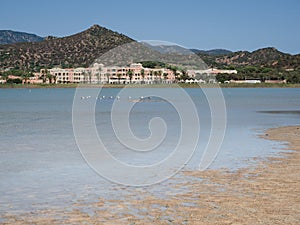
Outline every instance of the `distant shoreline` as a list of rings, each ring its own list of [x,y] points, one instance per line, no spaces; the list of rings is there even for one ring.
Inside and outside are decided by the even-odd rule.
[[[81,85],[75,84],[0,84],[0,89],[19,89],[26,88],[24,89],[47,88],[125,88],[123,87],[130,88],[178,88],[178,86],[185,88],[218,88],[216,87],[225,88],[300,88],[300,84],[267,84],[263,83],[257,84],[238,84],[201,84],[200,85],[196,84],[153,84],[147,85],[133,84],[129,85],[117,84],[107,84],[103,85],[97,84],[79,84]]]

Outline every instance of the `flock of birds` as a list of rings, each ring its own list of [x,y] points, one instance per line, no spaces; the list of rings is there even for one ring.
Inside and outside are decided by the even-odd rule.
[[[117,97],[111,96],[108,97],[104,96],[100,96],[102,97],[97,97],[95,98],[100,100],[105,99],[115,99],[119,100],[120,98],[120,96],[115,96]],[[82,101],[83,100],[92,98],[92,96],[81,96]]]
[[[128,101],[152,101],[152,97],[148,96],[148,97],[141,96],[137,99],[132,99],[131,95],[130,97],[129,95],[127,98]],[[104,96],[96,97],[96,99],[101,100],[119,100],[122,98],[119,96],[106,96],[102,95]],[[91,99],[93,97],[91,96],[81,96],[80,99],[83,100]]]

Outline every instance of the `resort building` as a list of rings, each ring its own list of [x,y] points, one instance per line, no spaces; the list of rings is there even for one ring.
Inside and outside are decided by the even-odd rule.
[[[213,68],[208,68],[210,69],[200,70],[187,70],[187,72],[190,77],[194,77],[204,75],[209,75],[226,74],[237,74],[237,70],[225,70],[224,68],[224,70]]]
[[[128,66],[111,66],[107,67],[99,63],[95,63],[90,67],[86,68],[82,67],[76,68],[62,68],[56,67],[49,69],[41,69],[39,73],[34,73],[32,77],[23,78],[19,76],[10,75],[5,79],[0,77],[0,83],[6,83],[6,79],[21,79],[23,83],[29,84],[56,83],[71,83],[102,84],[161,84],[184,83],[216,83],[215,75],[219,73],[237,73],[237,70],[221,70],[217,69],[195,70],[187,70],[184,79],[180,79],[184,72],[177,70],[175,75],[174,73],[176,71],[165,68],[144,68],[141,63],[133,63]]]
[[[102,84],[144,84],[167,83],[174,83],[176,79],[172,71],[166,68],[156,69],[145,68],[139,63],[134,63],[129,66],[125,67],[119,67],[115,66],[109,67],[105,67],[101,64],[95,63],[92,67],[86,68],[68,68],[64,69],[60,68],[53,68],[46,71],[55,78],[55,83],[79,83]],[[45,74],[45,71],[41,70],[41,74]]]
[[[241,83],[256,84],[261,83],[261,80],[257,79],[246,79],[244,80],[231,80],[228,82],[233,83]]]

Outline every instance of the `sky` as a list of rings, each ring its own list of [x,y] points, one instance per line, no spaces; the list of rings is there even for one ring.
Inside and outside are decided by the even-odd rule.
[[[52,35],[61,37],[71,35],[84,30],[95,24],[99,25],[126,35],[136,40],[161,40],[178,44],[187,48],[210,49],[222,48],[234,51],[243,50],[253,51],[265,47],[274,47],[281,51],[293,54],[300,54],[300,0],[294,0],[172,0],[87,0],[81,1],[75,0],[71,1],[57,0],[46,1],[38,0],[10,0],[0,2],[0,30],[12,30],[32,33],[42,36]]]

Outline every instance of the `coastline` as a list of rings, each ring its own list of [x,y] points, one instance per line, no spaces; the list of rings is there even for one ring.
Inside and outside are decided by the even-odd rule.
[[[178,88],[178,86],[185,88],[219,88],[217,87],[224,88],[300,88],[300,84],[266,84],[263,83],[259,84],[155,84],[147,85],[133,84],[129,85],[117,84],[102,85],[96,84],[79,84],[81,85],[75,84],[0,84],[0,89],[25,89],[46,88],[101,88],[125,88],[123,87],[130,88]]]
[[[186,171],[182,173],[186,181],[169,188],[180,190],[188,190],[174,194],[171,190],[166,193],[167,197],[161,198],[151,195],[146,188],[135,188],[130,195],[121,200],[114,200],[100,199],[95,203],[90,204],[84,203],[73,204],[72,210],[46,210],[18,216],[7,215],[5,224],[80,224],[84,223],[95,224],[221,224],[298,224],[300,220],[300,146],[300,126],[290,126],[268,129],[260,138],[287,143],[286,148],[291,152],[283,149],[281,153],[265,160],[256,159],[256,165],[240,169],[234,172],[226,170]],[[92,214],[85,212],[92,210]]]

